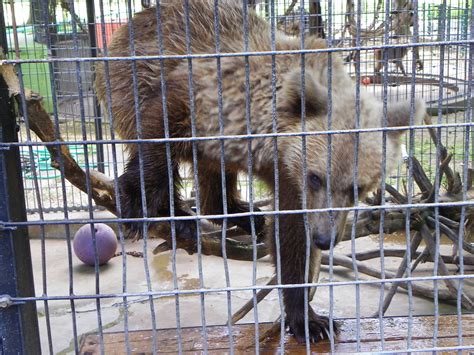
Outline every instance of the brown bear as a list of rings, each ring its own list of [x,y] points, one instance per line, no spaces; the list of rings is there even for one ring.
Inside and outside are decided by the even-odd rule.
[[[357,124],[355,84],[345,72],[342,62],[336,54],[319,51],[304,54],[304,76],[301,69],[302,55],[290,53],[301,48],[301,39],[276,32],[273,47],[270,25],[251,10],[246,17],[242,4],[233,0],[220,0],[215,15],[214,0],[190,0],[187,8],[182,0],[169,0],[135,15],[130,24],[122,27],[115,33],[108,52],[111,57],[174,55],[179,56],[160,60],[150,58],[114,61],[97,66],[96,90],[105,110],[112,113],[115,130],[126,140],[172,138],[169,142],[141,143],[141,155],[136,143],[127,144],[129,157],[124,174],[119,178],[122,218],[169,216],[172,205],[175,216],[188,216],[180,194],[179,164],[193,162],[193,150],[197,157],[201,211],[203,215],[231,214],[227,223],[239,226],[250,233],[253,222],[256,236],[265,231],[282,284],[299,284],[312,279],[313,264],[305,279],[306,245],[309,240],[312,261],[316,248],[327,249],[336,243],[344,228],[347,210],[327,207],[349,207],[354,204],[355,188],[359,199],[379,184],[383,167],[382,130],[366,130],[383,126],[383,105],[373,97],[360,96],[360,119]],[[256,207],[252,220],[248,203],[238,199],[237,174],[248,170],[250,152],[252,175],[265,183],[275,194],[275,212],[267,223]],[[286,323],[298,341],[305,340],[305,287],[283,288]],[[417,123],[425,113],[424,104],[416,100],[412,116],[409,102],[389,105],[385,123],[390,127],[408,126],[411,115]],[[319,315],[309,306],[309,340],[316,341],[327,336],[329,320]],[[387,133],[387,170],[397,161],[400,130],[389,129]],[[197,225],[195,220],[176,218],[177,238],[195,238]],[[305,49],[326,49],[324,40],[307,37],[304,44]],[[216,53],[216,35],[220,40],[219,53],[236,53],[219,58],[203,55],[189,60],[184,56]],[[284,51],[273,55],[253,55],[246,57],[237,53],[245,51],[245,42],[249,52]],[[140,168],[141,164],[146,202],[146,215],[142,208]],[[132,233],[142,230],[138,222],[127,225]],[[362,133],[344,132],[355,128],[366,129]],[[244,37],[244,24],[248,24],[248,42]],[[173,138],[200,137],[194,141]],[[189,41],[186,40],[186,22],[189,26]],[[230,139],[219,139],[219,136],[235,136]],[[135,37],[130,41],[130,25]],[[353,174],[357,160],[358,174]],[[306,131],[305,139],[299,132]],[[133,95],[136,85],[138,96]]]

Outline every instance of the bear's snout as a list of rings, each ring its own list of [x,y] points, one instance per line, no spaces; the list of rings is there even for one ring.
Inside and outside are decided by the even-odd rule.
[[[313,235],[313,240],[317,248],[321,249],[322,250],[329,250],[331,245],[331,233],[322,233],[314,232]]]

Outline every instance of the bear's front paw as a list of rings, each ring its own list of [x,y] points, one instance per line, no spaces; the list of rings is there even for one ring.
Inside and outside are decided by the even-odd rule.
[[[195,243],[197,238],[197,230],[196,221],[192,220],[180,220],[175,222],[176,234],[181,240],[185,241],[189,240]]]
[[[253,216],[255,232],[257,238],[257,242],[261,242],[264,240],[265,222],[265,216],[261,215],[255,215]],[[250,235],[252,234],[251,219],[250,217],[233,217],[228,219],[230,223],[236,225],[246,231]],[[229,209],[229,213],[248,213],[250,209],[249,204],[246,202],[239,201],[238,203],[234,203],[234,205]],[[254,212],[261,212],[261,209],[257,207],[254,207]]]
[[[309,338],[310,342],[315,343],[321,340],[329,339],[330,335],[330,321],[328,317],[318,315],[309,307],[309,322],[308,326],[309,330]],[[304,315],[302,314],[295,317],[287,316],[286,320],[289,331],[289,333],[293,335],[298,343],[305,343],[305,322]],[[337,326],[333,321],[333,329],[334,333],[337,333]]]
[[[197,252],[197,228],[195,220],[181,220],[181,221],[175,221],[176,236],[178,244],[180,248],[184,249],[191,255]]]

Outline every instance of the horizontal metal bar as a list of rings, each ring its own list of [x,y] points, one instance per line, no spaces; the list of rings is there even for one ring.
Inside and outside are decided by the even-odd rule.
[[[0,231],[13,231],[17,229],[17,227],[12,225],[8,223],[2,222],[0,222]]]
[[[176,221],[210,219],[222,219],[234,217],[263,216],[290,215],[299,214],[346,211],[382,211],[400,209],[408,210],[415,208],[456,207],[474,206],[474,200],[468,200],[466,201],[458,201],[452,202],[397,204],[374,206],[333,207],[331,208],[307,209],[272,211],[258,211],[229,214],[204,215],[156,217],[138,218],[108,218],[80,219],[70,220],[72,219],[52,220],[48,221],[44,220],[20,222],[7,222],[6,226],[18,226],[43,225],[101,223],[116,223],[139,222],[163,222]]]
[[[56,146],[67,145],[90,144],[129,144],[134,143],[138,144],[153,143],[194,142],[219,140],[234,140],[249,139],[298,137],[303,137],[325,135],[332,135],[362,133],[367,133],[388,132],[406,130],[421,130],[431,128],[450,128],[473,127],[474,122],[468,122],[464,123],[451,123],[441,124],[419,125],[391,127],[385,127],[365,128],[341,130],[331,130],[304,132],[291,132],[269,133],[238,135],[228,135],[197,137],[158,138],[146,139],[121,139],[99,140],[74,140],[70,141],[40,142],[16,142],[0,143],[0,147],[5,146],[15,147],[18,146]]]
[[[12,306],[21,305],[26,303],[26,301],[16,301],[9,295],[0,295],[0,308],[8,308]]]
[[[217,53],[211,54],[163,55],[131,56],[123,57],[99,57],[63,58],[33,59],[9,59],[0,61],[0,65],[11,64],[71,62],[77,63],[86,62],[124,61],[162,60],[193,59],[210,59],[234,57],[274,56],[283,55],[311,54],[324,53],[351,52],[351,51],[399,48],[433,47],[442,46],[464,45],[474,44],[474,39],[453,40],[417,43],[376,45],[315,49],[284,50],[247,52]]]
[[[227,287],[213,288],[189,289],[179,289],[160,291],[134,292],[114,293],[93,294],[75,295],[77,294],[52,296],[24,297],[18,297],[12,298],[12,302],[51,301],[94,299],[100,299],[142,297],[158,296],[193,295],[215,293],[245,291],[256,291],[266,289],[284,289],[297,288],[320,287],[337,287],[359,285],[384,285],[390,283],[402,283],[419,281],[470,280],[474,280],[474,274],[472,275],[448,275],[424,276],[387,279],[365,280],[339,281],[315,283],[287,284],[263,285]]]
[[[415,352],[434,352],[432,353],[460,350],[470,350],[474,349],[474,346],[469,346],[459,345],[459,346],[437,347],[431,347],[411,348],[400,350],[378,351],[375,352],[378,354],[403,354]],[[386,317],[383,318],[386,319]]]
[[[13,305],[13,300],[12,302],[11,296],[7,295],[0,295],[0,308],[7,308]]]

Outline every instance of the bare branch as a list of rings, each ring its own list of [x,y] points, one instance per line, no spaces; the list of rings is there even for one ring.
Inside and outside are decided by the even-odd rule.
[[[412,282],[411,286],[414,295],[419,297],[430,298],[432,299],[434,296],[434,291],[432,288],[423,286]],[[341,266],[351,270],[353,270],[353,262],[351,258],[346,256],[340,255],[334,255],[333,260],[333,266]],[[381,272],[371,267],[357,261],[357,266],[358,272],[368,275],[372,277],[382,279]],[[442,300],[455,300],[456,298],[451,295],[449,291],[443,290],[438,290],[438,298]],[[329,256],[323,253],[322,262],[323,265],[329,265]],[[401,288],[405,289],[409,288],[406,281],[401,281],[397,282]],[[391,279],[395,277],[395,274],[385,271],[385,279]]]
[[[74,18],[74,21],[78,27],[79,27],[82,32],[86,33],[88,32],[86,27],[84,25],[79,17],[72,9],[68,0],[61,0],[60,2],[61,6],[65,11],[69,12],[72,18]]]
[[[240,320],[254,308],[254,298],[252,297],[253,298],[248,301],[232,316],[231,323],[233,325],[237,323]],[[267,296],[273,289],[269,288],[265,288],[258,291],[256,295],[256,302],[257,304]],[[277,277],[275,274],[266,285],[266,286],[271,285],[276,285],[277,281]]]
[[[384,315],[388,308],[398,288],[398,283],[393,283],[388,293],[385,297],[382,308],[382,315]],[[395,275],[395,278],[401,278],[406,273],[408,264],[412,260],[409,260],[408,248],[403,258]],[[415,232],[412,239],[410,249],[410,259],[416,251],[421,242],[422,238],[419,232]],[[374,315],[374,317],[379,317],[379,310]]]
[[[429,250],[432,257],[434,258],[436,254],[436,246],[433,240],[433,237],[431,233],[426,224],[423,224],[420,231],[421,235],[427,246]],[[458,286],[453,280],[449,279],[445,279],[444,281],[448,289],[453,297],[457,297],[458,291]],[[461,295],[461,303],[464,308],[468,310],[472,310],[474,306],[473,301],[463,292]],[[444,262],[441,258],[438,258],[438,268],[440,273],[445,276],[449,276],[449,271],[446,266]]]

